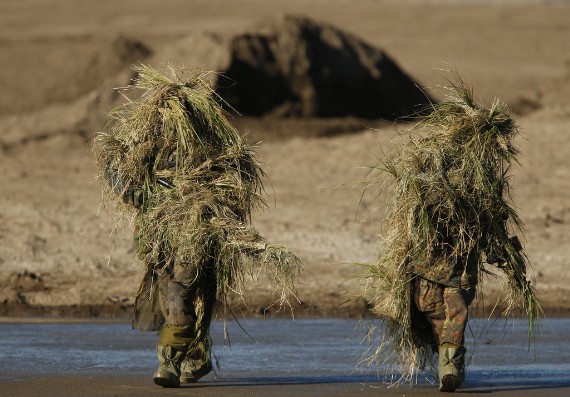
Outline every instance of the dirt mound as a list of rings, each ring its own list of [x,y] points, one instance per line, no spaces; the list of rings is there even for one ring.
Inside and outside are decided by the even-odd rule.
[[[224,74],[226,78],[218,79],[218,94],[242,114],[259,115],[268,113],[291,116],[311,116],[326,117],[352,115],[360,117],[393,119],[402,115],[407,115],[428,102],[428,98],[385,52],[368,44],[362,40],[330,25],[318,23],[303,16],[286,15],[265,22],[257,28],[235,36],[230,43],[231,62]]]
[[[230,60],[229,44],[234,36],[234,34],[205,31],[197,33],[194,33],[173,41],[157,49],[157,51],[147,63],[160,70],[163,69],[165,64],[172,64],[176,66],[207,71],[224,72],[228,67]],[[216,76],[210,76],[214,81]]]
[[[20,113],[38,110],[50,105],[72,102],[101,85],[105,80],[136,62],[144,60],[151,54],[151,50],[140,41],[119,35],[111,38],[94,38],[90,36],[36,39],[30,40],[24,45],[14,46],[12,59],[0,61],[0,65],[4,72],[0,79],[0,90],[3,94],[0,98],[0,115]]]

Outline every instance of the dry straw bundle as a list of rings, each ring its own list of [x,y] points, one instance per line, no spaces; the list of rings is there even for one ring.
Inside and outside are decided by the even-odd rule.
[[[160,268],[172,263],[184,268],[185,279],[190,280],[197,278],[203,267],[214,265],[217,282],[217,300],[226,304],[229,292],[242,293],[246,276],[258,277],[264,271],[280,294],[279,304],[286,303],[293,292],[294,280],[300,268],[299,259],[285,247],[267,244],[250,223],[251,212],[264,206],[262,180],[263,172],[253,150],[229,123],[213,95],[204,73],[169,67],[171,78],[161,74],[150,67],[142,65],[135,69],[138,76],[133,85],[126,88],[143,91],[137,99],[128,101],[111,112],[111,131],[99,133],[95,140],[94,148],[101,177],[106,180],[105,196],[114,201],[122,219],[130,220],[134,216],[138,245],[146,266],[146,273],[140,288],[135,309],[135,320],[141,328],[153,329],[160,325],[161,320],[156,301],[156,275]],[[135,210],[116,197],[134,196],[139,197],[139,209]],[[152,313],[139,313],[146,310]]]
[[[523,226],[511,202],[509,191],[509,167],[516,159],[518,153],[512,142],[517,132],[517,125],[509,116],[505,105],[497,100],[487,109],[474,102],[471,90],[459,78],[459,83],[448,86],[451,95],[441,103],[432,105],[428,112],[408,131],[407,142],[395,156],[387,156],[372,170],[370,185],[391,182],[393,193],[386,219],[386,233],[383,238],[377,263],[367,267],[366,276],[369,283],[365,293],[373,305],[373,311],[384,320],[386,328],[377,349],[370,359],[371,362],[384,363],[400,374],[398,380],[414,380],[419,371],[430,367],[433,356],[432,346],[419,338],[412,318],[411,286],[414,275],[414,267],[419,264],[435,266],[442,263],[458,263],[475,262],[478,276],[488,271],[480,253],[486,253],[488,263],[491,255],[499,254],[505,261],[498,267],[505,275],[507,293],[498,304],[504,309],[502,314],[507,316],[517,307],[521,307],[528,317],[530,334],[534,335],[535,322],[543,312],[527,277],[528,258],[509,240],[509,229],[523,233]]]

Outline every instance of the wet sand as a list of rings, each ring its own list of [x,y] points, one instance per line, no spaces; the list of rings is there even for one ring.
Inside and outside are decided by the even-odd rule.
[[[435,386],[423,386],[390,388],[386,385],[365,381],[330,381],[311,378],[291,380],[287,378],[271,378],[267,379],[210,381],[178,389],[162,389],[153,384],[149,377],[109,377],[52,377],[36,379],[24,382],[19,381],[1,383],[2,396],[42,397],[49,396],[74,397],[78,396],[95,397],[118,396],[122,397],[161,396],[264,396],[272,397],[307,396],[325,396],[329,397],[340,396],[381,396],[385,397],[442,396]],[[570,382],[564,383],[538,386],[514,384],[510,385],[471,387],[462,389],[457,393],[490,394],[494,396],[508,397],[512,396],[521,397],[545,396],[554,397],[570,395]]]
[[[220,367],[197,384],[176,389],[163,389],[153,384],[152,377],[156,364],[154,349],[157,335],[131,330],[128,324],[75,323],[71,324],[34,324],[8,323],[0,324],[0,333],[5,336],[0,342],[0,396],[148,396],[152,395],[251,396],[345,396],[354,394],[364,396],[419,396],[440,395],[436,385],[427,378],[420,378],[416,385],[405,384],[397,388],[388,386],[387,367],[358,365],[359,360],[365,355],[370,345],[362,342],[367,323],[343,319],[284,320],[280,319],[245,319],[240,322],[247,334],[234,322],[226,323],[230,341],[224,338],[224,322],[215,321],[212,328],[213,354]],[[501,396],[567,396],[570,391],[570,346],[567,332],[570,322],[567,318],[544,320],[535,343],[529,346],[526,336],[526,323],[522,321],[503,323],[479,320],[471,321],[467,343],[467,377],[460,393],[490,393]]]

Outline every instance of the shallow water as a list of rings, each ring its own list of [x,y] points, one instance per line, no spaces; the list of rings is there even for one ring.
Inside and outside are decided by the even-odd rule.
[[[216,321],[212,326],[213,352],[220,366],[216,371],[217,378],[253,381],[257,379],[292,382],[299,381],[374,381],[386,373],[384,368],[357,365],[370,346],[363,341],[368,321],[340,319],[305,319],[301,320],[271,319],[244,319],[239,322],[226,322],[228,338],[224,338],[224,322]],[[156,366],[155,345],[157,338],[156,333],[143,333],[132,329],[126,324],[0,324],[0,380],[32,378],[55,375],[151,375]],[[468,371],[467,384],[565,384],[570,384],[570,319],[549,319],[541,322],[540,330],[534,343],[529,344],[524,320],[497,321],[471,320],[467,338],[468,358]]]

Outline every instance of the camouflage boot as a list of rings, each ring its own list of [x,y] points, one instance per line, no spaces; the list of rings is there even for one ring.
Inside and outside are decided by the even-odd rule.
[[[181,363],[185,356],[188,348],[193,339],[193,327],[189,326],[164,326],[160,332],[159,340],[157,348],[159,364],[159,368],[154,375],[154,382],[163,387],[179,387],[181,371],[180,369]]]
[[[195,383],[202,377],[208,374],[212,369],[212,365],[210,357],[210,345],[208,339],[198,342],[189,348],[181,364],[181,370],[180,383]]]
[[[202,359],[194,359],[187,355],[182,362],[181,366],[181,370],[180,383],[194,383],[204,376],[211,372],[212,368],[212,364],[208,357],[206,360]]]
[[[180,386],[180,363],[185,352],[174,349],[172,346],[157,345],[157,349],[159,364],[158,370],[154,373],[154,381],[158,386],[174,388]]]
[[[454,392],[461,384],[464,378],[464,361],[465,347],[447,343],[444,344],[439,347],[439,375],[440,383],[439,390],[443,392]]]

